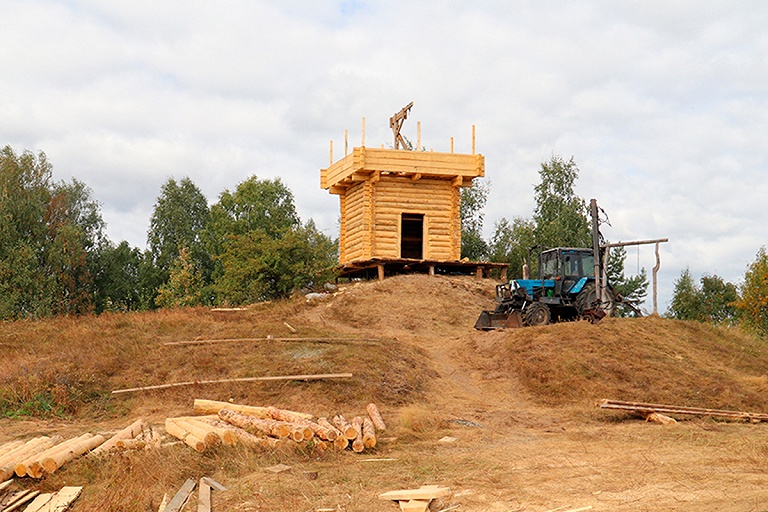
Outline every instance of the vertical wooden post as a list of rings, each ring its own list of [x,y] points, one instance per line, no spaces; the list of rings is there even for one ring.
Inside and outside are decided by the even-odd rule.
[[[658,316],[657,290],[657,273],[660,267],[659,242],[655,242],[655,249],[656,263],[652,270],[653,288],[653,314]]]
[[[474,155],[476,154],[476,127],[473,123],[472,128],[472,133],[471,140],[472,138],[471,145],[471,154]]]
[[[362,139],[361,146],[364,147],[365,147],[365,117],[363,117],[362,120]]]
[[[483,278],[483,269],[482,267],[478,265],[476,269],[476,278],[481,279]]]
[[[450,153],[454,153],[454,137],[451,137],[450,140]]]
[[[333,165],[333,140],[330,140],[329,149],[329,156],[330,164],[328,165]]]
[[[417,144],[416,151],[421,151],[422,144],[421,129],[421,121],[417,121]]]
[[[348,130],[345,129],[344,136],[344,155],[347,156],[348,154]]]
[[[383,281],[384,279],[384,265],[382,264],[378,264],[377,267],[378,273],[378,277],[379,281]]]
[[[429,265],[429,274],[430,276],[434,276],[435,274],[435,265]]]
[[[503,282],[507,282],[507,272],[508,268],[506,266],[501,268],[501,273],[500,278]]]

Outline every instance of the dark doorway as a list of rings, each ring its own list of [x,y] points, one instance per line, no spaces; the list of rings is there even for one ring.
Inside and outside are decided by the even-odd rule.
[[[403,213],[401,221],[401,258],[416,259],[423,259],[423,245],[424,231],[423,227],[424,221],[424,214],[419,214]]]

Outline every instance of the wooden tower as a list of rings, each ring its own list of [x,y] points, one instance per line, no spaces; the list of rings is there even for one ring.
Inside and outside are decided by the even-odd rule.
[[[451,140],[451,152],[414,151],[398,149],[377,149],[365,147],[363,134],[363,145],[334,163],[331,152],[331,166],[321,170],[321,187],[340,197],[340,263],[342,267],[355,262],[378,261],[401,262],[405,261],[458,262],[461,250],[460,189],[471,185],[473,179],[484,176],[484,156],[474,153],[474,128],[471,154],[454,153]]]

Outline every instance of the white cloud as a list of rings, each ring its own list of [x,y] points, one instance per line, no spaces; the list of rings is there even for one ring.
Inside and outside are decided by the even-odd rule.
[[[221,2],[75,1],[63,3],[41,0],[8,4],[0,21],[0,64],[5,71],[0,79],[0,143],[48,153],[58,179],[75,177],[89,185],[102,203],[111,238],[143,246],[152,206],[166,178],[189,176],[213,203],[219,193],[252,175],[282,178],[294,193],[300,215],[336,236],[339,200],[319,188],[319,169],[328,164],[328,141],[333,138],[336,157],[343,153],[343,132],[348,128],[350,145],[359,145],[361,118],[366,117],[366,142],[370,147],[392,141],[387,118],[412,99],[416,103],[403,131],[415,141],[417,120],[422,120],[423,145],[443,151],[455,136],[457,151],[469,151],[471,124],[477,125],[477,150],[485,155],[492,190],[486,214],[488,231],[499,217],[531,216],[539,164],[554,154],[573,156],[582,170],[576,191],[587,199],[595,196],[611,216],[610,239],[671,238],[662,251],[663,295],[669,298],[672,282],[687,265],[695,274],[716,273],[736,282],[768,235],[762,204],[768,191],[764,176],[768,163],[761,140],[768,126],[768,36],[762,27],[768,7],[750,1],[703,5],[697,2],[440,2],[364,1],[278,2],[231,0]],[[641,250],[641,265],[649,269],[654,259]]]

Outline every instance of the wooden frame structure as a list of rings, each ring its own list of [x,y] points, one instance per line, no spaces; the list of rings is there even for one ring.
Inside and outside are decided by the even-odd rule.
[[[461,249],[460,188],[471,186],[472,180],[485,174],[484,156],[474,152],[474,130],[473,126],[472,154],[375,148],[357,147],[334,163],[332,155],[329,167],[321,170],[321,188],[340,196],[340,266],[351,265],[360,268],[363,262],[377,260],[377,265],[392,260],[403,262],[459,262]]]

